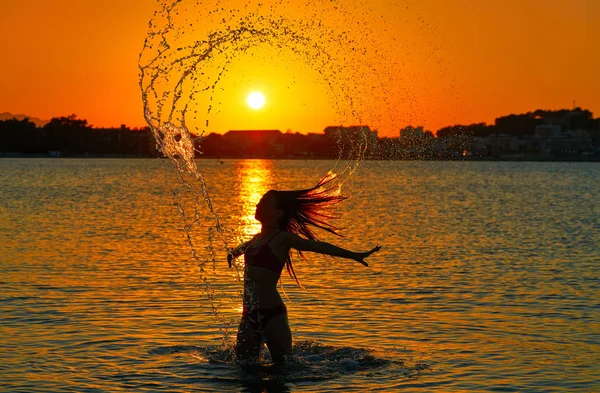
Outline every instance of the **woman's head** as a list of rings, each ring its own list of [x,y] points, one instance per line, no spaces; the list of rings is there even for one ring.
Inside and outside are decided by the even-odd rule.
[[[334,234],[339,235],[336,228],[327,221],[340,217],[332,211],[332,206],[348,198],[341,195],[338,186],[327,186],[337,177],[330,174],[320,180],[315,187],[308,189],[287,191],[271,190],[264,194],[256,207],[255,218],[263,224],[274,224],[281,230],[301,234],[310,239],[317,239],[309,226],[314,226]]]
[[[318,182],[316,186],[308,189],[287,191],[269,190],[261,199],[256,209],[255,218],[263,224],[276,226],[281,230],[302,235],[307,238],[313,240],[318,240],[312,227],[316,227],[339,236],[338,229],[329,223],[329,220],[341,217],[333,211],[334,205],[348,198],[341,195],[339,186],[330,183],[337,178],[334,174],[329,174]],[[290,260],[286,263],[289,273],[295,278]]]
[[[271,190],[265,193],[259,202],[256,206],[255,219],[262,223],[264,225],[271,225],[278,226],[278,222],[283,213],[277,206],[277,200],[276,191]]]

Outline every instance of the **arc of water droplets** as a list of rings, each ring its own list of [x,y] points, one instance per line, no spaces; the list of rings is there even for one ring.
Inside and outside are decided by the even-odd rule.
[[[214,295],[204,273],[206,261],[202,261],[196,252],[191,233],[193,226],[201,219],[198,207],[201,197],[206,204],[215,224],[209,231],[209,245],[213,264],[216,260],[212,237],[218,236],[225,249],[229,250],[226,233],[212,204],[203,174],[195,162],[196,146],[207,131],[213,106],[212,102],[215,90],[237,55],[261,44],[272,44],[280,51],[288,50],[317,71],[334,96],[336,109],[341,119],[349,118],[362,123],[360,104],[354,103],[360,95],[354,94],[353,85],[348,83],[348,79],[362,82],[361,68],[353,54],[361,44],[352,38],[351,30],[335,32],[326,28],[318,18],[299,20],[247,11],[249,3],[243,9],[231,10],[219,9],[220,1],[215,2],[217,7],[208,13],[213,18],[221,18],[221,29],[209,32],[206,39],[193,41],[191,45],[179,45],[178,41],[185,33],[186,24],[179,26],[174,19],[183,0],[164,1],[149,24],[150,29],[139,57],[140,79],[145,119],[151,128],[161,152],[171,159],[179,174],[180,181],[193,194],[195,205],[191,220],[174,194],[174,203],[181,213],[192,255],[199,264],[207,293],[217,317]],[[191,133],[186,121],[191,103],[195,102],[196,95],[209,92],[205,123],[197,137]],[[341,150],[333,169],[341,177],[340,186],[358,167],[368,147],[368,136],[362,133],[349,154],[355,157],[353,163],[338,170],[342,160]],[[200,195],[182,174],[187,172],[200,186]],[[331,1],[335,9],[340,11],[343,18],[349,16],[346,10],[335,1]],[[370,70],[374,68],[367,58],[362,58],[362,65]],[[215,71],[208,76],[203,70],[212,65]],[[322,5],[307,1],[307,7],[318,7]],[[338,146],[342,145],[343,136],[338,134]],[[275,6],[283,6],[285,1],[275,1]],[[370,33],[361,31],[367,41]],[[380,89],[385,91],[385,86],[379,85]],[[197,120],[194,114],[191,119]]]

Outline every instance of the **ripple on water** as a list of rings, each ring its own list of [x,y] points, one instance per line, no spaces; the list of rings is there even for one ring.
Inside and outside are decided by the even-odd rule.
[[[407,380],[418,377],[421,373],[429,369],[428,363],[423,361],[404,360],[395,355],[376,354],[373,350],[351,347],[326,345],[306,340],[294,344],[292,352],[292,360],[283,367],[270,363],[270,358],[266,348],[262,351],[260,363],[251,364],[241,364],[234,361],[234,345],[212,346],[200,346],[178,345],[158,347],[148,351],[152,355],[165,357],[177,358],[183,355],[192,357],[199,361],[196,365],[202,368],[216,365],[225,366],[221,371],[226,373],[230,379],[246,382],[261,380],[271,380],[286,383],[292,383],[327,380],[355,374],[368,375],[372,377],[377,374],[391,376]]]

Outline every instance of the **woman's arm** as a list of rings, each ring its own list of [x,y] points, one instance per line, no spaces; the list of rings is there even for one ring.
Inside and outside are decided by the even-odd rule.
[[[254,238],[254,236],[252,239],[241,244],[237,247],[233,249],[228,250],[227,261],[228,259],[229,269],[230,267],[231,269],[233,260],[237,258],[244,253],[247,248]]]
[[[250,242],[248,241],[241,244],[237,247],[234,249],[230,249],[228,253],[234,258],[236,258],[243,254],[248,246]]]
[[[285,240],[289,247],[302,251],[310,251],[328,255],[350,259],[352,259],[368,267],[368,263],[363,259],[380,250],[380,246],[375,247],[369,251],[360,253],[351,251],[326,242],[305,239],[296,234],[286,233]]]

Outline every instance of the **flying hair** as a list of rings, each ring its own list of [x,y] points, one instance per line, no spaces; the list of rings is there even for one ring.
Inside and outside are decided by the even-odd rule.
[[[341,185],[331,183],[338,177],[330,171],[325,177],[321,178],[314,187],[302,190],[281,191],[275,190],[271,191],[276,195],[276,208],[282,210],[283,214],[278,223],[280,230],[300,235],[311,240],[319,240],[312,227],[315,227],[341,237],[336,227],[328,221],[341,218],[341,214],[334,212],[334,206],[349,197],[341,195]],[[288,274],[301,286],[294,270],[290,251],[285,263]],[[306,259],[302,252],[298,250],[297,252],[300,257]]]

